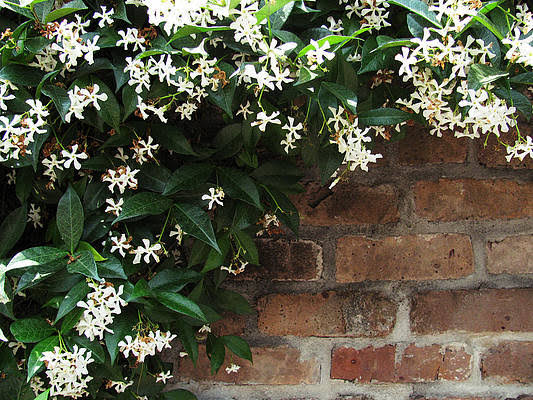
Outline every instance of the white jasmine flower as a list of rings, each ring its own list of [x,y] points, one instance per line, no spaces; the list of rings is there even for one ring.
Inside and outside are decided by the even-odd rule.
[[[161,372],[156,375],[156,382],[161,382],[166,383],[167,380],[172,378],[171,372],[170,370],[166,372]]]
[[[238,111],[237,110],[236,115],[242,114],[244,120],[247,120],[247,116],[253,114],[253,112],[249,110],[250,104],[250,103],[251,102],[247,101],[246,105],[241,104]]]
[[[226,371],[227,374],[236,373],[237,373],[240,368],[241,368],[240,366],[233,363],[231,363],[230,366],[226,367],[225,371]]]
[[[275,112],[274,112],[269,116],[264,112],[263,111],[258,113],[256,117],[256,121],[252,122],[250,126],[258,126],[260,131],[265,132],[266,127],[268,123],[282,124],[280,119],[276,118],[280,113],[279,111]]]
[[[215,188],[210,188],[209,190],[209,194],[204,194],[201,199],[204,200],[209,200],[208,208],[210,211],[213,207],[214,202],[215,203],[221,206],[223,206],[223,201],[225,194],[222,188],[220,187]]]
[[[135,256],[132,264],[138,264],[143,256],[144,254],[144,262],[149,264],[150,260],[150,256],[152,256],[155,262],[159,262],[159,257],[157,251],[161,250],[161,245],[158,243],[151,245],[149,239],[142,239],[144,246],[139,246],[131,252],[136,255]]]
[[[124,200],[125,199],[121,198],[116,202],[113,198],[109,198],[105,200],[107,201],[105,202],[109,205],[108,206],[105,210],[106,213],[111,213],[117,216],[121,213]]]
[[[64,163],[64,167],[68,169],[71,165],[72,163],[74,164],[74,168],[77,170],[81,169],[81,163],[77,160],[80,159],[86,159],[89,157],[88,156],[85,152],[77,153],[78,149],[78,144],[76,144],[71,147],[71,152],[70,152],[66,150],[62,150],[61,155],[65,158]]]
[[[98,23],[99,28],[103,28],[107,25],[112,25],[113,21],[110,16],[114,14],[114,10],[112,8],[108,11],[106,6],[100,6],[101,12],[95,12],[93,15],[93,19],[100,19]]]
[[[117,393],[124,393],[126,389],[127,388],[132,385],[133,385],[134,381],[132,380],[130,381],[123,381],[125,382],[119,381],[110,381],[106,384],[106,388],[114,388]]]
[[[32,203],[30,205],[30,209],[28,212],[28,217],[27,222],[32,222],[35,229],[39,228],[38,227],[42,228],[43,226],[42,222],[41,221],[41,208]]]
[[[126,238],[125,234],[121,234],[120,238],[116,236],[111,237],[111,241],[112,243],[111,250],[110,248],[111,253],[118,250],[119,254],[123,257],[127,256],[126,255],[126,252],[130,250],[132,246],[130,245],[131,238]]]

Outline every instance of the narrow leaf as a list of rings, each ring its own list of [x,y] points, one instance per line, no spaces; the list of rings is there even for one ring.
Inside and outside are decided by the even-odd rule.
[[[82,204],[77,194],[71,185],[59,201],[57,209],[57,226],[62,239],[65,242],[71,253],[75,250],[83,232],[83,226],[84,216]]]
[[[27,206],[22,206],[9,213],[0,226],[0,258],[5,256],[17,242],[23,234],[27,220]]]
[[[252,205],[261,210],[263,208],[260,202],[259,193],[255,184],[248,174],[236,169],[228,168],[222,168],[217,170],[223,188],[226,194],[235,199],[238,199]]]
[[[59,336],[51,336],[41,341],[35,345],[30,354],[28,360],[28,372],[27,381],[29,381],[41,367],[44,363],[40,359],[43,352],[48,351],[52,351],[55,346],[59,346]]]
[[[231,335],[222,336],[218,339],[223,342],[225,346],[229,349],[236,355],[241,358],[248,360],[252,363],[252,354],[249,346],[247,342],[241,338],[237,336]]]
[[[197,206],[185,203],[174,203],[174,209],[178,223],[186,233],[204,242],[220,252],[220,250],[216,241],[215,236],[211,222],[207,213]]]
[[[74,254],[75,261],[74,261],[67,265],[68,272],[73,273],[78,273],[88,277],[96,280],[100,280],[100,277],[98,275],[96,263],[93,256],[91,252],[86,250],[84,250]]]
[[[10,327],[10,330],[16,340],[25,343],[39,342],[54,333],[54,328],[43,319],[39,318],[27,318],[25,319],[20,319],[13,322]]]
[[[75,308],[78,301],[85,300],[88,292],[89,294],[90,288],[84,280],[74,286],[66,295],[61,303],[54,323],[55,323],[64,316],[68,313]]]
[[[166,292],[156,292],[156,297],[159,302],[167,307],[172,310],[177,312],[197,319],[204,322],[208,322],[207,321],[206,317],[198,305],[193,301],[189,299],[178,293]]]
[[[126,219],[149,215],[157,215],[166,211],[172,204],[173,201],[159,194],[151,192],[144,192],[135,195],[126,200],[123,205],[121,214],[113,221],[113,224]]]

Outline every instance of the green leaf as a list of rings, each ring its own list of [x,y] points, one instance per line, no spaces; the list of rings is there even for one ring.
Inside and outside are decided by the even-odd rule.
[[[219,338],[227,348],[233,352],[236,355],[241,358],[248,360],[252,363],[252,354],[249,346],[247,342],[241,338],[237,336],[231,335],[223,336]]]
[[[203,268],[201,272],[205,273],[214,269],[218,268],[224,264],[228,253],[230,248],[230,243],[229,236],[226,234],[218,239],[219,249],[220,247],[220,252],[218,252],[213,249],[210,250],[208,254],[207,259]]]
[[[68,252],[51,247],[44,247],[35,247],[24,250],[18,253],[11,259],[6,268],[7,271],[11,270],[31,267],[35,267],[40,265],[47,264],[60,259],[68,255]]]
[[[71,254],[75,250],[83,232],[83,228],[84,214],[81,202],[73,187],[69,185],[68,189],[59,201],[57,209],[57,227],[62,239],[70,250]]]
[[[210,334],[208,337],[206,349],[208,356],[210,360],[211,368],[211,374],[215,374],[219,370],[223,363],[225,358],[225,348],[222,341]]]
[[[181,167],[172,173],[166,184],[163,195],[171,195],[179,191],[193,189],[206,182],[209,178],[213,170],[213,166],[208,164],[189,164]]]
[[[208,86],[207,90],[208,94],[208,99],[215,105],[219,107],[226,112],[227,115],[231,118],[233,117],[232,112],[232,108],[233,100],[236,88],[236,79],[234,78],[230,79],[229,77],[234,73],[234,69],[227,63],[222,62],[217,65],[226,74],[226,78],[230,82],[223,88],[221,83],[217,91],[213,91]]]
[[[352,113],[357,114],[357,95],[351,90],[342,85],[337,84],[332,82],[322,82],[322,86],[326,89],[342,102],[344,106],[348,108]]]
[[[272,30],[272,34],[279,39],[284,43],[288,43],[291,42],[296,43],[297,47],[293,50],[297,55],[305,46],[305,45],[301,39],[295,34],[291,32],[283,30],[274,30],[276,29]]]
[[[257,20],[257,24],[261,23],[265,19],[274,13],[282,8],[286,5],[295,0],[270,0],[265,2],[265,5],[254,14]]]
[[[245,173],[237,169],[220,167],[217,171],[220,181],[225,193],[234,199],[238,199],[252,205],[261,210],[263,209],[259,197],[259,193],[255,184],[251,178]]]
[[[130,335],[136,336],[135,335],[134,327],[138,321],[136,313],[129,313],[123,312],[115,317],[113,324],[113,333],[109,333],[109,332],[105,334],[105,341],[107,349],[110,355],[111,364],[114,364],[119,351],[118,347],[118,343],[123,340],[125,336]]]
[[[87,9],[87,7],[82,0],[74,0],[65,4],[60,8],[53,11],[48,14],[45,19],[45,23],[48,23],[80,10]]]
[[[236,292],[224,289],[219,288],[216,294],[216,304],[223,309],[231,311],[238,314],[243,315],[252,314],[253,311],[249,303],[243,296]]]
[[[182,27],[175,33],[171,36],[167,43],[169,44],[174,41],[181,38],[189,36],[194,34],[207,32],[218,31],[222,31],[231,30],[230,26],[212,26],[206,27],[187,25]]]
[[[75,261],[67,265],[67,271],[71,273],[78,273],[80,274],[96,280],[100,280],[100,277],[98,275],[96,263],[93,256],[91,252],[86,250],[74,253]]]
[[[25,205],[16,209],[6,216],[6,217],[0,226],[0,258],[4,257],[18,241],[24,232],[27,216],[27,208]]]
[[[152,292],[145,279],[139,279],[141,280],[137,281],[132,292],[126,300],[128,302],[130,302],[140,297],[144,297],[151,296]]]
[[[415,44],[411,39],[394,38],[387,36],[382,35],[376,37],[377,41],[378,47],[370,52],[377,52],[387,48],[396,47],[402,47],[406,46],[407,47],[415,45]]]
[[[49,394],[51,389],[49,387],[48,389],[37,396],[34,400],[48,400]]]
[[[184,322],[179,322],[175,325],[176,327],[179,338],[182,343],[185,350],[191,358],[195,366],[198,358],[198,343],[196,339],[196,332],[191,326]]]
[[[61,328],[60,330],[61,334],[65,334],[67,333],[77,324],[84,312],[84,309],[79,308],[75,308],[63,318],[63,320],[61,324]]]
[[[274,198],[275,202],[280,209],[276,210],[276,214],[281,222],[287,226],[298,236],[299,224],[299,213],[297,209],[289,198],[282,192],[269,186],[268,191],[269,195]]]
[[[172,200],[159,194],[151,192],[144,192],[135,195],[127,199],[124,203],[121,214],[112,222],[114,224],[120,221],[127,219],[149,215],[157,215],[166,211],[172,204]]]
[[[49,84],[44,86],[42,90],[42,93],[49,97],[53,101],[56,108],[61,117],[62,121],[65,122],[65,115],[67,114],[70,107],[70,99],[66,90],[60,87],[53,85]]]
[[[107,255],[106,260],[97,264],[98,271],[98,275],[103,278],[110,278],[127,279],[127,276],[121,263],[119,259],[111,255]]]
[[[233,156],[239,152],[243,145],[243,139],[241,134],[242,128],[242,124],[240,123],[233,124],[227,125],[218,132],[214,139],[213,144],[217,151],[213,156],[213,158],[218,159],[223,159],[228,158]]]
[[[372,37],[366,40],[363,46],[361,54],[362,55],[361,66],[358,72],[359,75],[365,73],[374,71],[390,67],[393,63],[396,50],[392,49],[384,49],[381,51],[376,52],[374,51],[378,46],[376,38]]]
[[[161,193],[163,192],[170,177],[172,173],[168,169],[161,165],[151,164],[145,163],[141,168],[138,177],[138,181],[139,187],[145,189],[156,192]]]
[[[468,73],[468,85],[469,89],[477,90],[487,84],[495,81],[501,78],[509,75],[509,73],[487,65],[481,64],[472,64]]]
[[[149,288],[153,290],[177,292],[181,291],[187,284],[200,281],[203,275],[191,269],[186,269],[181,268],[177,269],[164,269],[158,272],[148,283]]]
[[[77,251],[86,250],[87,250],[91,252],[93,256],[95,261],[98,262],[104,261],[107,259],[101,255],[92,245],[87,242],[84,241],[80,241],[78,247]]]
[[[471,21],[471,23],[475,21],[476,22],[478,22],[484,26],[492,32],[499,40],[503,40],[505,37],[495,25],[484,15],[479,14],[479,15],[474,16]]]
[[[259,265],[259,257],[257,248],[254,241],[250,235],[243,231],[239,230],[234,230],[233,233],[237,239],[237,243],[241,246],[244,251],[243,257],[250,263],[254,265]]]
[[[103,102],[99,102],[100,110],[95,111],[102,119],[105,122],[114,129],[118,130],[121,122],[120,106],[113,92],[104,82],[97,78],[92,77],[93,84],[98,84],[100,89],[98,93],[105,93],[108,98]]]
[[[82,280],[71,289],[66,295],[61,303],[54,323],[55,323],[64,316],[75,308],[78,301],[85,300],[88,293],[89,293],[90,289],[86,281]]]
[[[16,85],[19,85],[33,87],[38,85],[44,75],[39,69],[18,64],[8,64],[3,67],[0,71],[0,79],[5,79]]]
[[[138,95],[135,91],[135,87],[127,85],[125,85],[122,90],[122,99],[124,106],[124,114],[121,121],[125,121],[137,108],[137,103]]]
[[[17,171],[16,184],[15,190],[17,198],[20,200],[21,204],[25,204],[31,194],[32,188],[33,188],[34,172],[31,167],[25,167]]]
[[[344,154],[340,153],[336,145],[329,145],[321,149],[318,156],[318,164],[320,172],[320,176],[322,185],[325,185],[330,179],[332,174],[338,169],[342,162],[344,158]]]
[[[379,108],[361,112],[358,116],[359,122],[365,125],[394,125],[408,120],[413,119],[414,115],[410,113],[403,111],[399,109],[391,108]]]
[[[409,31],[414,37],[423,38],[424,28],[429,27],[426,20],[418,15],[410,12],[407,16],[407,24]]]
[[[499,88],[493,90],[493,93],[497,96],[506,101],[509,106],[513,106],[529,120],[532,115],[532,105],[530,100],[526,96],[519,92],[514,90],[510,90]]]
[[[186,390],[182,389],[177,389],[173,390],[162,393],[162,399],[165,400],[198,400],[196,396],[192,393]]]
[[[46,320],[39,318],[27,318],[25,319],[20,319],[13,322],[10,327],[10,330],[16,340],[25,343],[29,343],[38,342],[46,338],[54,333],[54,328],[48,324]]]
[[[207,321],[206,317],[198,305],[193,301],[187,298],[182,295],[177,293],[167,292],[161,291],[163,292],[156,292],[155,294],[158,301],[170,309],[174,311],[197,319],[204,322],[208,322]]]
[[[389,0],[389,4],[394,4],[405,8],[418,15],[422,17],[437,27],[442,29],[442,26],[437,18],[436,14],[429,10],[428,5],[424,2],[420,0]]]
[[[342,43],[346,43],[354,38],[359,32],[358,30],[353,36],[335,35],[330,35],[317,40],[318,45],[321,47],[327,42],[331,45]],[[315,49],[315,48],[311,43],[301,50],[298,54],[298,58],[302,57],[308,52]],[[334,50],[329,49],[332,51]]]
[[[159,143],[162,147],[182,155],[190,155],[194,156],[198,154],[193,149],[181,130],[177,127],[171,125],[157,124],[151,125],[151,134],[157,143]]]
[[[296,165],[289,161],[283,160],[274,160],[265,162],[250,174],[254,178],[261,183],[284,189],[296,189],[298,188],[297,184],[304,175],[300,169]]]
[[[75,344],[76,344],[80,347],[86,348],[88,350],[92,352],[92,357],[96,362],[101,364],[105,364],[106,360],[105,353],[103,348],[97,340],[93,341],[90,340],[84,336],[80,337],[81,336],[75,336],[70,340]]]
[[[119,19],[124,21],[128,23],[131,23],[127,16],[127,12],[125,4],[123,0],[119,0],[115,2],[116,5],[114,14],[110,17],[114,19]]]
[[[512,77],[508,80],[512,83],[516,84],[533,85],[533,72],[525,72],[527,73],[522,73]]]
[[[48,351],[52,351],[55,346],[59,346],[59,336],[51,336],[41,341],[35,345],[30,354],[28,358],[28,364],[27,368],[28,372],[27,381],[29,381],[41,367],[44,363],[40,359],[43,352]]]
[[[216,241],[211,222],[207,213],[197,206],[185,203],[174,203],[174,209],[178,223],[186,233],[204,242],[220,252],[220,250]]]

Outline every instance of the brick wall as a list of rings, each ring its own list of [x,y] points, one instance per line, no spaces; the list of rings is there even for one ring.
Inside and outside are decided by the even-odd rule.
[[[295,198],[302,215],[301,236],[259,240],[258,245],[263,263],[262,267],[249,267],[245,275],[228,285],[248,297],[258,312],[248,317],[233,316],[213,328],[225,334],[243,334],[253,347],[254,364],[233,358],[242,367],[238,374],[227,375],[222,369],[216,376],[209,376],[207,359],[201,359],[196,370],[188,360],[177,357],[177,351],[170,355],[175,365],[173,386],[191,389],[200,399],[277,400],[359,400],[464,399],[473,400],[510,399],[533,400],[533,162],[506,164],[503,151],[490,139],[486,148],[473,141],[432,137],[414,128],[405,141],[385,145],[384,159],[368,173],[357,173],[330,191],[311,180],[306,183],[307,192]]]

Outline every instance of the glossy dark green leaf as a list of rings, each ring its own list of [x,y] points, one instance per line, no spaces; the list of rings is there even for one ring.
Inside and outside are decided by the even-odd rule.
[[[54,328],[45,320],[41,318],[27,318],[25,319],[20,319],[13,322],[10,327],[10,330],[16,340],[25,343],[29,343],[38,342],[53,334]]]
[[[203,276],[199,273],[191,269],[180,268],[178,269],[164,269],[160,271],[148,282],[148,286],[153,290],[163,291],[178,292],[189,283],[198,282]]]
[[[298,235],[300,219],[299,218],[299,213],[297,209],[290,199],[282,192],[272,187],[269,187],[267,192],[269,196],[273,197],[274,204],[277,204],[278,209],[276,209],[275,213],[281,222],[291,229],[294,234]]]
[[[174,211],[179,224],[186,233],[206,243],[216,250],[220,252],[215,236],[211,222],[207,213],[197,206],[185,203],[176,203],[174,206]]]
[[[223,85],[221,82],[217,91],[214,91],[209,88],[207,89],[208,95],[208,100],[225,111],[227,115],[231,118],[233,117],[232,108],[233,100],[236,88],[236,82],[235,78],[230,80],[229,77],[234,73],[234,69],[227,63],[222,62],[217,65],[226,75],[226,79],[230,82],[223,87]]]
[[[75,308],[63,318],[63,320],[61,324],[61,328],[60,330],[61,334],[65,334],[67,333],[77,324],[84,312],[84,309],[80,308]]]
[[[40,359],[43,352],[48,351],[53,351],[54,347],[59,345],[59,336],[52,336],[46,338],[35,345],[30,354],[28,358],[28,373],[27,380],[29,381],[38,371],[44,364]]]
[[[487,84],[509,75],[509,73],[487,65],[481,64],[472,64],[468,73],[468,85],[469,89],[477,90]]]
[[[204,322],[208,322],[207,321],[206,317],[198,305],[193,301],[182,295],[178,293],[166,292],[162,291],[160,292],[156,292],[155,295],[158,301],[170,309],[181,314],[189,316],[197,319]]]
[[[68,112],[70,105],[70,99],[66,90],[60,87],[53,85],[49,84],[44,86],[42,89],[42,93],[52,99],[55,106],[60,115],[63,122],[65,122],[65,116]]]
[[[435,13],[429,10],[429,6],[424,2],[420,0],[390,0],[389,3],[397,5],[403,7],[425,19],[440,29],[442,27]]]
[[[47,15],[45,19],[45,23],[52,22],[65,16],[81,10],[87,9],[87,7],[82,0],[74,0],[65,4],[61,7],[51,12]]]
[[[236,230],[232,232],[235,236],[238,245],[241,246],[244,251],[243,258],[250,263],[255,265],[259,265],[259,257],[257,248],[254,241],[251,236],[247,233],[240,230]]]
[[[214,147],[218,150],[214,155],[213,153],[213,158],[218,159],[223,159],[228,158],[233,156],[239,152],[243,145],[243,139],[241,133],[242,128],[242,124],[237,123],[228,125],[221,129],[217,134],[213,142]]]
[[[98,275],[103,278],[110,278],[127,279],[127,276],[121,263],[119,259],[111,255],[106,255],[107,260],[97,263]]]
[[[217,338],[216,339],[213,335],[209,335],[206,348],[210,360],[211,370],[211,374],[217,373],[223,363],[225,359],[225,348],[223,342]]]
[[[509,79],[510,82],[516,84],[533,85],[533,72],[526,72],[514,76]]]
[[[248,174],[236,169],[222,167],[217,170],[217,173],[220,179],[221,184],[224,190],[225,194],[235,199],[241,200],[256,207],[261,210],[263,208],[260,202],[259,193],[255,184]]]
[[[54,323],[55,323],[64,316],[75,308],[78,301],[85,300],[88,293],[89,293],[90,289],[85,281],[81,281],[72,288],[65,296],[61,303]]]
[[[27,218],[27,210],[26,206],[22,206],[9,213],[0,226],[0,258],[5,256],[13,247],[18,241],[24,232]]]
[[[97,114],[110,126],[118,131],[121,120],[120,106],[112,90],[103,82],[99,79],[93,77],[92,80],[94,84],[98,84],[100,89],[98,93],[105,93],[108,98],[104,101],[99,101],[100,110],[97,110]]]
[[[169,177],[163,192],[164,195],[170,195],[182,190],[189,190],[197,187],[207,181],[211,175],[213,170],[213,166],[208,164],[191,164],[189,165],[185,165],[174,171],[170,177]]]
[[[162,165],[150,164],[145,163],[141,168],[139,173],[137,176],[138,180],[138,184],[140,188],[160,193],[164,191],[171,174],[170,170],[163,166]]]
[[[195,366],[198,358],[198,343],[196,339],[196,331],[188,324],[184,322],[179,321],[176,325],[177,333],[179,338],[182,343],[185,350],[191,358]]]
[[[77,250],[80,251],[85,250],[90,251],[93,256],[95,261],[98,262],[104,261],[107,259],[101,255],[90,243],[84,241],[80,241]]]
[[[318,158],[321,181],[322,185],[324,185],[331,179],[331,175],[338,169],[342,162],[344,158],[343,154],[339,152],[336,145],[330,145],[320,150]]]
[[[172,200],[159,194],[151,192],[144,192],[135,195],[129,198],[124,202],[121,214],[112,222],[114,224],[120,221],[136,217],[151,215],[157,215],[166,211],[172,204]]]
[[[391,108],[379,108],[361,112],[358,116],[359,122],[365,125],[393,125],[409,120],[413,118],[413,114],[403,111],[399,109]]]
[[[35,399],[36,400],[48,400],[49,396],[49,395],[51,388],[48,388],[43,392],[38,395]]]
[[[259,23],[287,5],[287,4],[295,0],[275,0],[266,2],[264,6],[255,13],[255,16],[257,20],[257,23]]]
[[[221,237],[218,240],[219,247],[221,251],[220,253],[212,249],[209,252],[204,266],[201,272],[204,273],[220,267],[225,264],[227,254],[228,254],[230,247],[230,243],[229,236],[226,234]]]
[[[44,74],[42,71],[36,68],[18,64],[8,64],[3,67],[0,71],[0,79],[5,79],[16,85],[28,86],[30,87],[37,86],[40,82]]]
[[[71,340],[71,344],[76,344],[80,347],[85,348],[92,353],[92,357],[96,363],[104,364],[106,360],[105,359],[105,352],[102,346],[98,340],[91,341],[84,336],[74,336]]]
[[[523,94],[517,91],[513,90],[507,90],[502,88],[498,88],[493,90],[494,94],[507,102],[508,106],[512,106],[514,107],[529,120],[532,116],[532,105],[530,100]]]
[[[96,263],[93,256],[91,252],[86,250],[74,253],[75,260],[66,266],[69,273],[77,273],[96,280],[100,280],[97,269]]]
[[[75,250],[83,232],[83,228],[84,214],[81,202],[77,194],[71,185],[60,199],[58,204],[56,217],[57,221],[57,226],[62,239],[70,250],[71,254]]]
[[[231,335],[223,336],[219,338],[227,348],[233,352],[236,355],[241,358],[248,360],[252,363],[252,354],[249,346],[247,342],[241,338],[237,336]]]
[[[9,270],[32,267],[47,264],[59,259],[63,258],[68,255],[68,252],[51,247],[41,246],[43,247],[33,247],[22,251],[16,254],[9,262],[6,269]]]
[[[338,99],[342,102],[343,105],[349,109],[352,113],[357,114],[357,95],[351,90],[342,85],[337,84],[332,82],[327,82],[322,82],[322,87],[323,87],[334,95]]]
[[[126,300],[126,301],[130,302],[140,297],[151,296],[152,292],[145,279],[139,279],[141,280],[137,281],[132,292]]]
[[[275,160],[273,161],[268,161],[264,163],[252,172],[250,175],[263,184],[276,187],[282,189],[295,190],[299,187],[298,183],[303,176],[303,172],[294,164],[285,160]]]
[[[18,170],[17,173],[15,191],[17,197],[22,204],[26,203],[31,194],[33,188],[34,172],[31,167],[26,167]]]
[[[223,309],[242,315],[245,315],[253,313],[253,311],[249,303],[243,296],[236,292],[224,289],[218,289],[216,295],[216,304]]]
[[[160,144],[162,147],[179,154],[193,156],[197,154],[192,148],[188,140],[180,129],[171,125],[155,124],[151,126],[151,134],[156,142]]]
[[[113,324],[113,333],[106,332],[105,337],[105,341],[107,349],[110,355],[111,364],[114,364],[119,351],[118,347],[118,343],[123,340],[125,336],[129,335],[134,337],[135,335],[134,328],[138,321],[137,313],[130,313],[124,312],[115,317]]]

